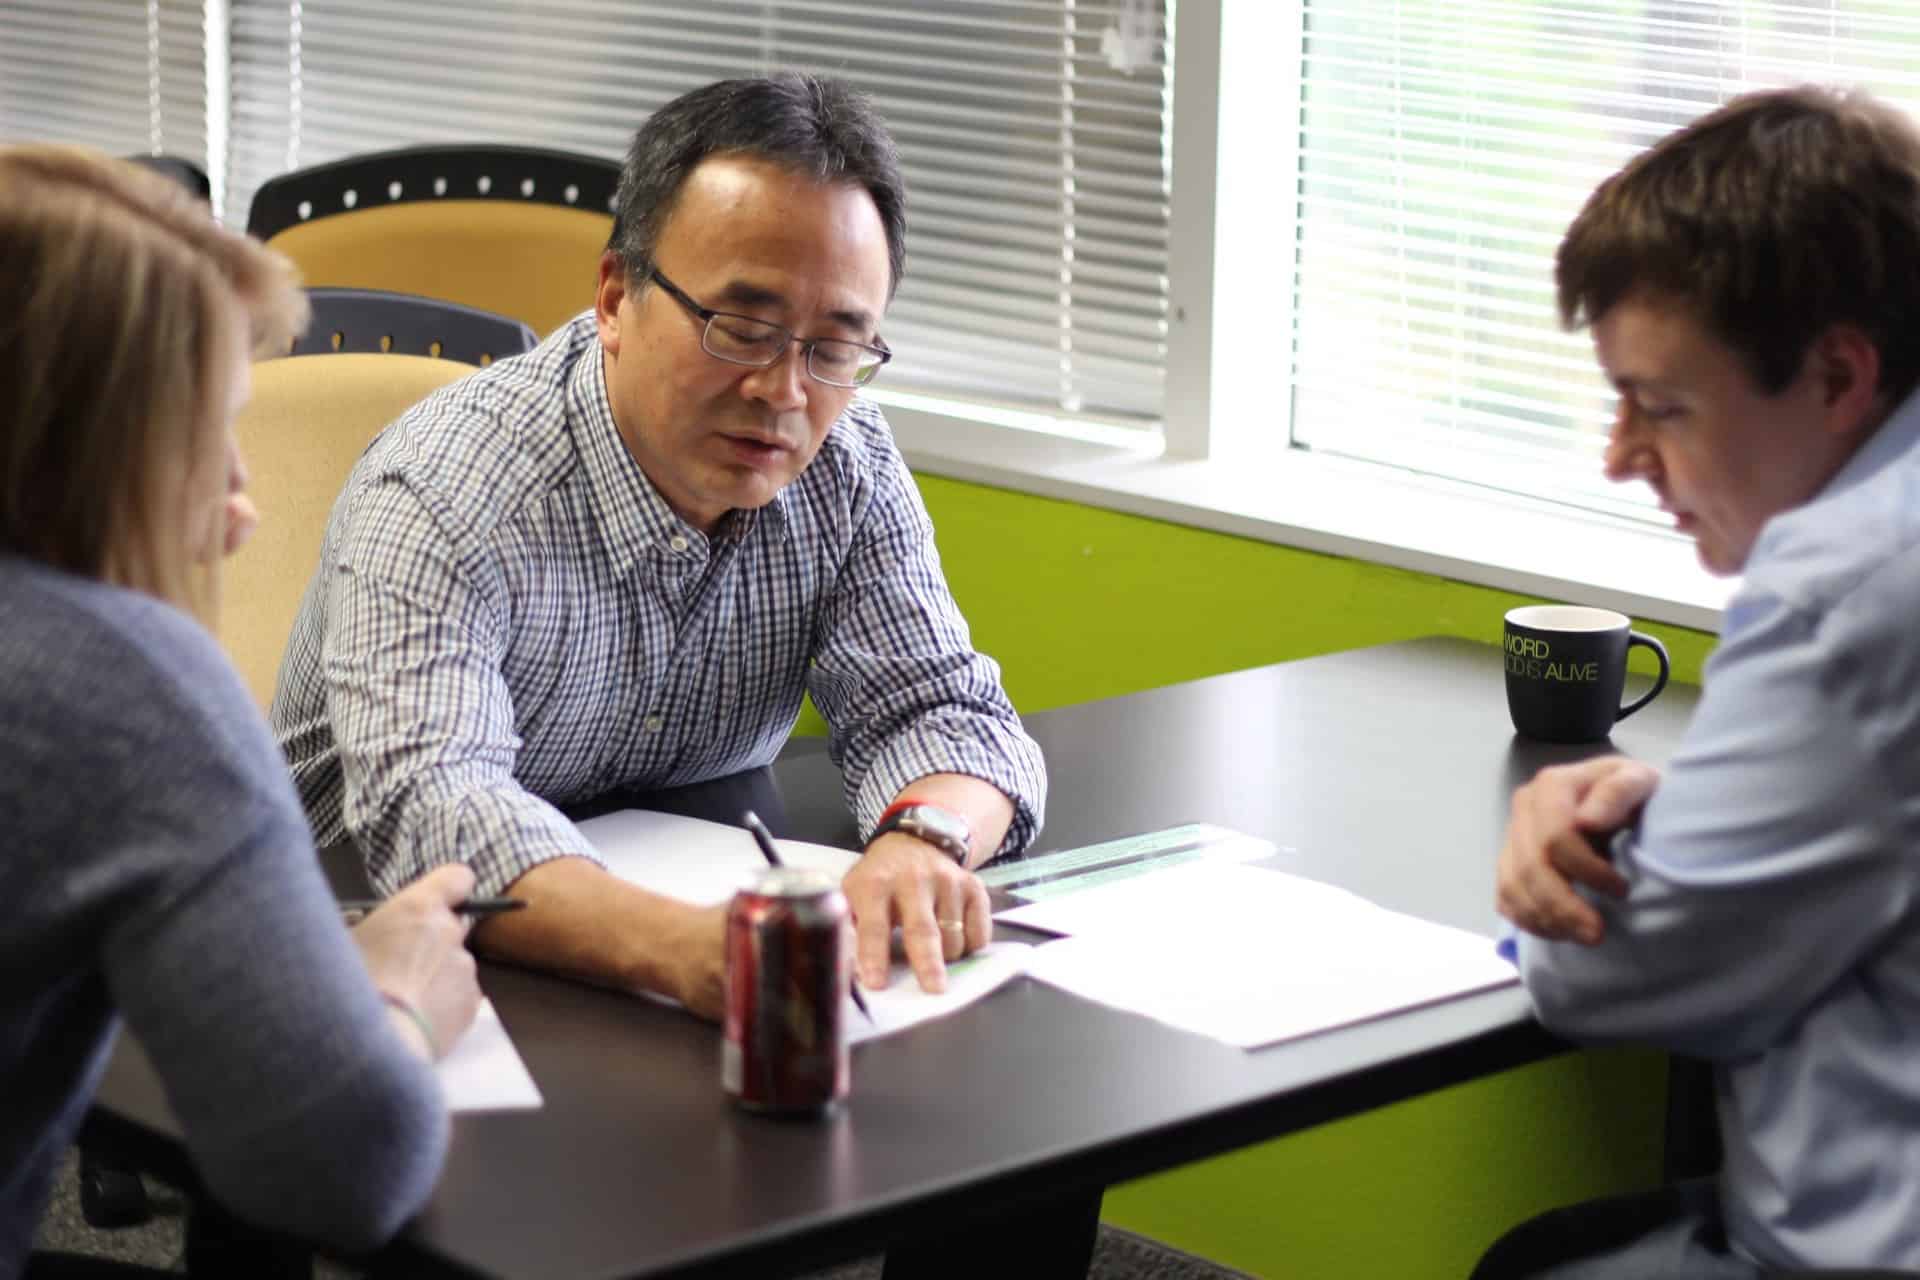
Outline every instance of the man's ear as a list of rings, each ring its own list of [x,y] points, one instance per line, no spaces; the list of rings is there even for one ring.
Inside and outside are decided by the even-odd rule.
[[[1877,424],[1887,407],[1882,403],[1880,351],[1872,338],[1855,324],[1835,324],[1817,338],[1810,353],[1828,432],[1848,439]]]
[[[599,338],[605,351],[614,357],[619,354],[621,335],[620,307],[627,293],[627,273],[621,256],[611,250],[603,252],[599,263],[595,302],[596,320]]]

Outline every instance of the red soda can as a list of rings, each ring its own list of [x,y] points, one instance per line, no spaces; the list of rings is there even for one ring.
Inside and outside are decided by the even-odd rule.
[[[776,867],[733,897],[727,917],[725,964],[726,996],[721,1074],[723,1087],[741,1106],[754,1111],[790,1114],[821,1114],[847,1095],[851,1075],[842,1015],[851,971],[845,932],[848,906],[834,879],[824,871]]]

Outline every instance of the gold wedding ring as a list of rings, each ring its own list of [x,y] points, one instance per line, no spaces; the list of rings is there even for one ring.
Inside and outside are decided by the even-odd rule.
[[[942,931],[955,930],[964,931],[964,922],[955,920],[953,921],[938,921],[938,926]]]

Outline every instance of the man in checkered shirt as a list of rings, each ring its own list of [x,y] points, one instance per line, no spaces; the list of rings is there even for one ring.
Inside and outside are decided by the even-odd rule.
[[[863,99],[832,81],[786,76],[712,84],[667,104],[638,131],[622,175],[614,236],[600,263],[594,306],[525,356],[498,363],[429,397],[386,430],[360,462],[339,499],[283,665],[271,715],[319,841],[353,837],[384,892],[447,860],[472,864],[482,893],[513,892],[532,907],[482,924],[475,937],[492,954],[628,989],[662,993],[711,1018],[721,1010],[724,908],[694,908],[615,879],[557,808],[618,788],[677,786],[764,765],[776,756],[808,691],[824,715],[862,834],[884,827],[843,883],[857,923],[857,974],[868,986],[884,981],[893,926],[924,988],[941,989],[945,964],[989,941],[987,894],[969,868],[1033,839],[1044,807],[1044,764],[1000,687],[997,664],[975,652],[941,572],[927,515],[878,408],[855,394],[890,357],[878,330],[904,264],[904,192],[892,141]]]

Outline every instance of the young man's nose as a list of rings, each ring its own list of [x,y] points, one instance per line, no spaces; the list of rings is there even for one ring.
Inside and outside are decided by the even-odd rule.
[[[1630,409],[1622,407],[1609,433],[1603,455],[1603,473],[1609,480],[1622,481],[1652,477],[1658,466],[1657,457],[1645,432],[1632,421]]]

